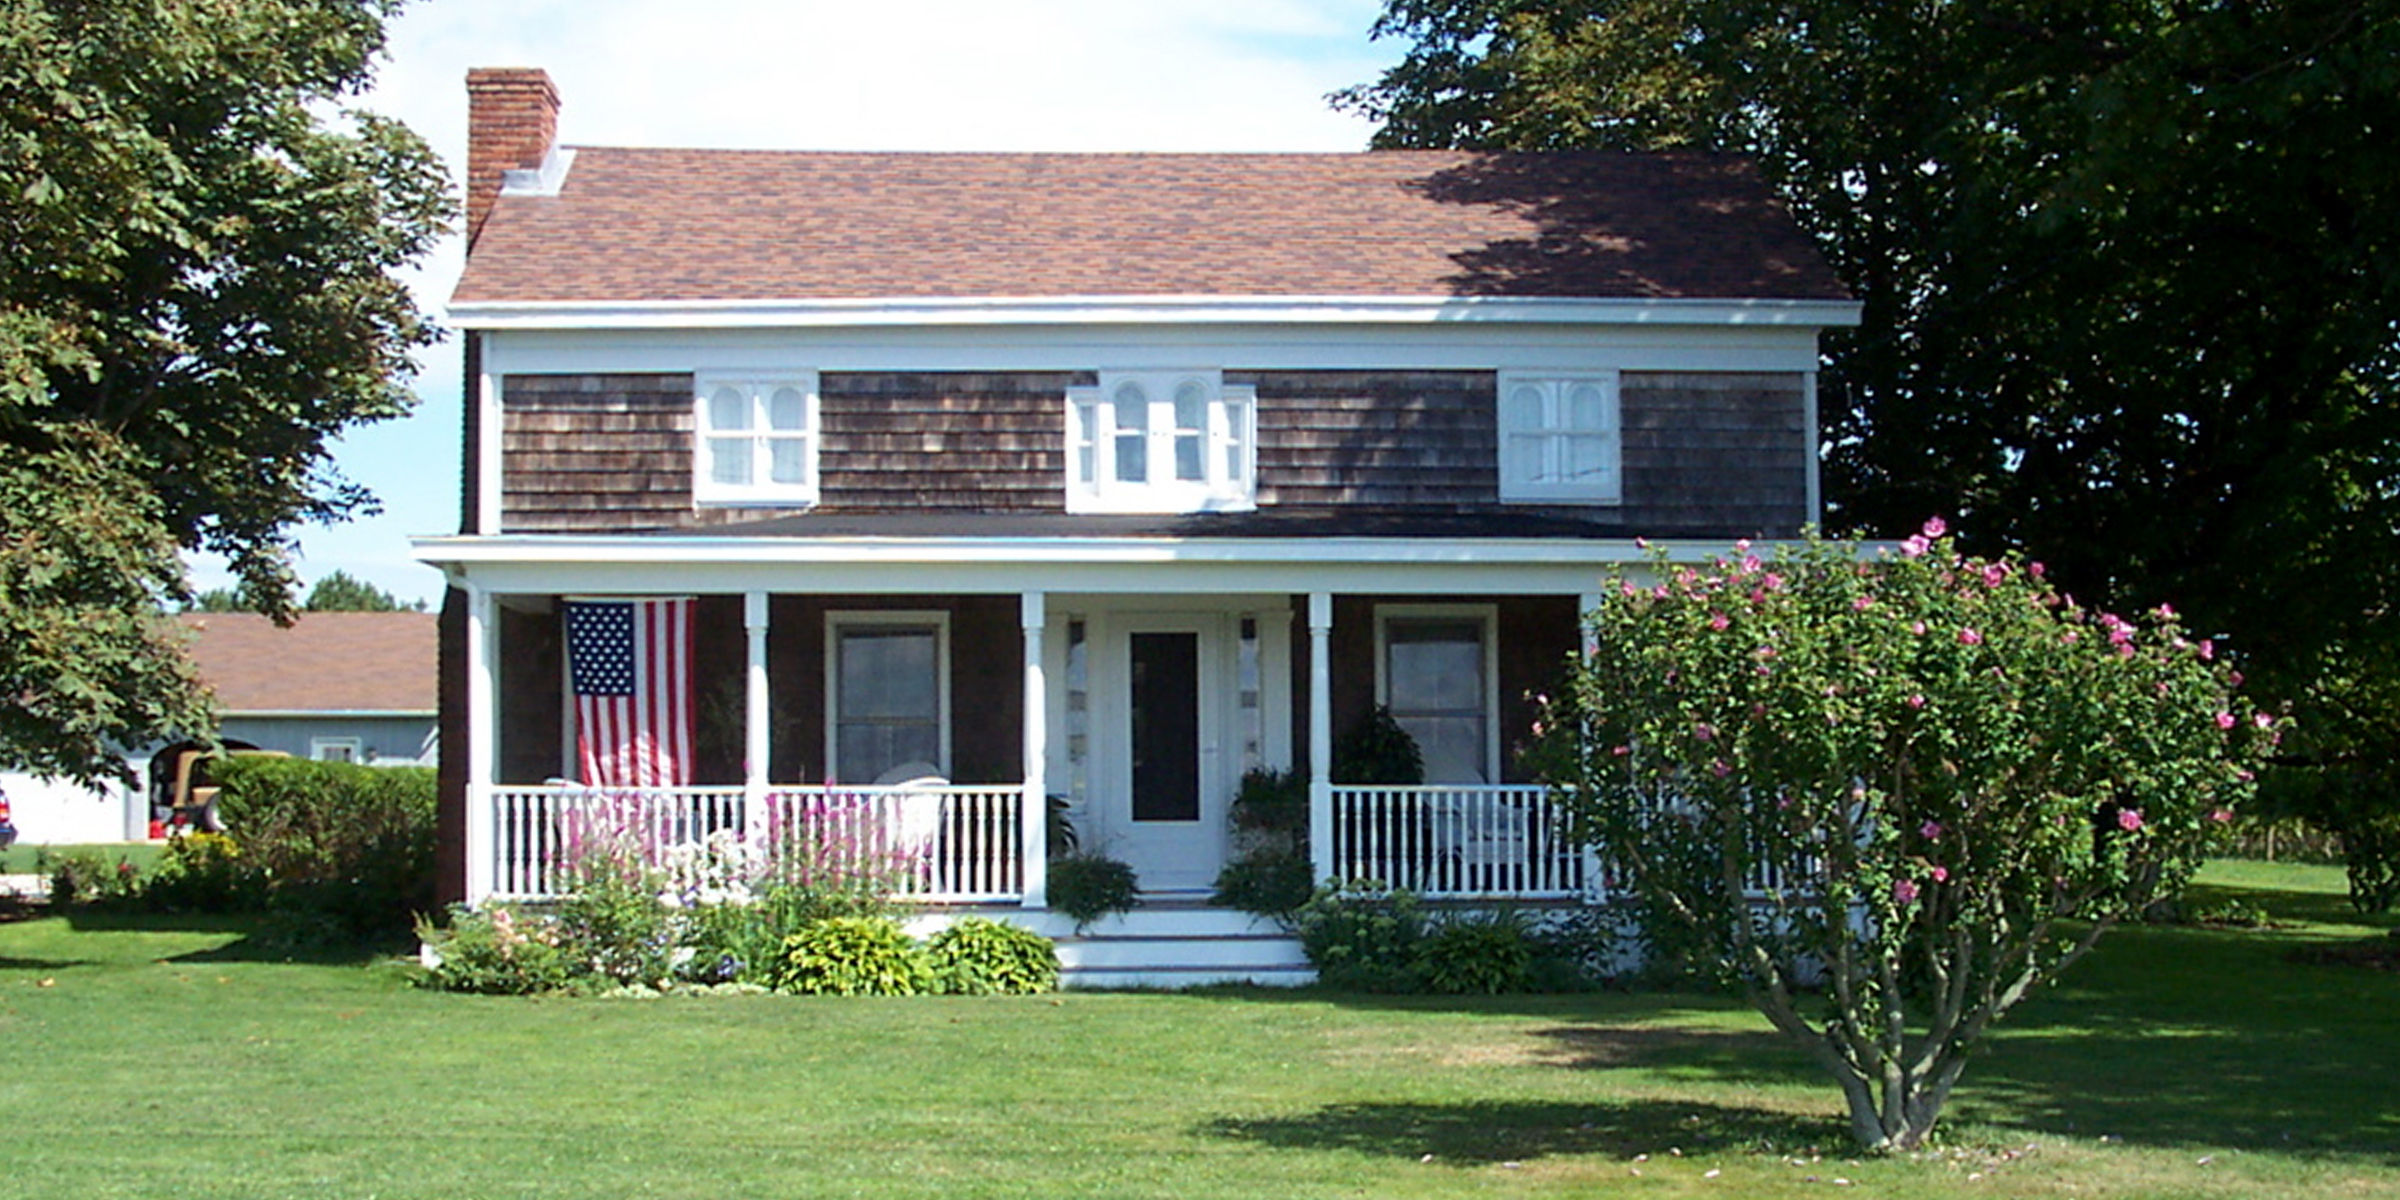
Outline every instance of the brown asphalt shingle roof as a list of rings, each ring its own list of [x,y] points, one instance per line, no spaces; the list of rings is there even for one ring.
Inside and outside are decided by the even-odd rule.
[[[417,612],[384,613],[304,612],[290,628],[279,628],[266,616],[252,614],[186,613],[178,618],[196,634],[190,649],[201,678],[227,713],[292,712],[434,712],[437,707],[437,615]]]
[[[1036,154],[842,153],[580,148],[558,196],[502,196],[478,238],[452,302],[557,301],[603,302],[1098,296],[1533,297],[1847,299],[1826,264],[1744,159],[1701,155],[1537,154],[1389,151],[1348,154]]]

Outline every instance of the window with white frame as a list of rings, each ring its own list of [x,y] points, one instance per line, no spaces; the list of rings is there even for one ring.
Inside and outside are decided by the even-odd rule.
[[[1377,614],[1377,698],[1415,740],[1422,755],[1426,783],[1471,784],[1497,782],[1496,677],[1493,650],[1494,610],[1487,606],[1381,606]]]
[[[1502,373],[1499,378],[1500,497],[1503,501],[1572,504],[1617,504],[1622,498],[1622,448],[1618,374],[1609,371],[1555,374]]]
[[[363,739],[356,737],[316,737],[311,739],[311,758],[318,761],[354,763],[362,761]]]
[[[937,612],[857,612],[830,614],[827,619],[827,738],[830,776],[841,784],[872,784],[900,766],[927,764],[938,774],[948,776],[948,614]]]
[[[1068,510],[1072,512],[1184,512],[1246,510],[1254,504],[1254,388],[1223,384],[1218,370],[1102,372],[1099,386],[1070,388],[1068,395]]]
[[[812,504],[818,499],[818,388],[814,372],[782,372],[756,375],[703,374],[696,377],[693,493],[699,503]]]

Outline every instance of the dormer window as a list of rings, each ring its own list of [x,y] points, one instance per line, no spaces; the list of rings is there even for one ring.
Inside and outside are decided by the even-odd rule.
[[[1618,504],[1622,496],[1622,450],[1618,375],[1610,371],[1568,374],[1501,374],[1498,379],[1499,477],[1500,498],[1505,502],[1568,504]]]
[[[1068,393],[1068,511],[1088,513],[1168,513],[1246,510],[1254,506],[1253,388],[1224,385],[1217,370],[1103,372],[1099,386],[1071,388]]]
[[[693,498],[704,504],[808,505],[818,500],[818,385],[814,372],[781,372],[757,375],[700,374],[696,379]]]

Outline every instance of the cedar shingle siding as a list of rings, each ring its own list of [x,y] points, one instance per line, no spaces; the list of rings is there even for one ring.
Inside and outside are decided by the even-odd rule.
[[[828,373],[821,376],[821,513],[1063,512],[1065,390],[1096,381],[1089,372]],[[1485,371],[1228,371],[1225,382],[1256,387],[1258,499],[1262,509],[1498,510],[1496,374]],[[689,375],[508,376],[504,388],[504,528],[510,532],[629,532],[717,525],[774,515],[776,510],[692,505],[692,381]],[[1622,378],[1625,504],[1614,508],[1506,509],[1550,512],[1659,536],[1790,535],[1808,518],[1804,386],[1797,374],[1627,373]]]
[[[1061,511],[1064,503],[1064,394],[1069,386],[1095,383],[1090,373],[926,374],[830,373],[821,376],[822,508],[871,512],[958,509],[981,511]]]
[[[693,523],[690,482],[693,428],[692,377],[687,375],[510,375],[502,388],[504,532],[620,532],[683,526]]]
[[[1492,372],[1226,372],[1226,383],[1251,383],[1257,388],[1257,469],[1259,504],[1284,506],[1473,507],[1497,502],[1497,431]]]
[[[1661,535],[1794,536],[1809,517],[1806,500],[1809,445],[1805,429],[1805,396],[1800,376],[1774,373],[1628,373],[1621,380],[1625,504],[1619,515],[1628,527]]]

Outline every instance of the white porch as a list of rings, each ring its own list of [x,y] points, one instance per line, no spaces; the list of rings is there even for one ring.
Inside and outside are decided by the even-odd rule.
[[[1638,553],[1618,542],[1120,539],[795,539],[750,537],[578,538],[530,536],[422,539],[419,555],[445,568],[463,598],[462,790],[451,811],[463,833],[465,898],[539,898],[557,894],[564,827],[577,809],[604,802],[633,810],[661,849],[726,829],[753,841],[800,809],[874,827],[873,844],[909,860],[898,890],[919,903],[1045,909],[1051,797],[1063,797],[1085,847],[1135,862],[1158,899],[1196,900],[1229,855],[1225,808],[1246,765],[1300,766],[1308,785],[1308,848],[1317,878],[1372,879],[1438,900],[1572,901],[1597,879],[1542,789],[1530,783],[1473,781],[1404,787],[1337,786],[1332,780],[1337,696],[1355,708],[1377,699],[1386,611],[1457,616],[1474,609],[1493,646],[1535,635],[1504,615],[1539,601],[1546,659],[1554,665],[1575,642],[1568,614],[1590,608],[1603,570]],[[739,611],[738,776],[706,787],[599,792],[573,784],[516,782],[568,773],[560,746],[539,774],[501,772],[502,664],[523,651],[500,638],[502,609],[572,595],[694,595],[718,597],[722,639]],[[802,762],[798,779],[776,775],[775,710],[798,689],[826,689],[827,678],[775,677],[770,636],[829,636],[846,614],[812,610],[807,621],[773,623],[785,600],[819,596],[880,599],[885,616],[978,597],[980,616],[941,635],[978,653],[974,689],[954,695],[944,660],[944,731],[1007,712],[1013,775],[990,771],[1000,751],[986,745],[977,782],[895,788],[826,783],[832,773]],[[1191,732],[1175,753],[1193,755],[1197,804],[1165,814],[1131,808],[1145,752],[1125,719],[1141,674],[1164,663],[1194,695]],[[1487,708],[1486,780],[1501,774],[1498,697]],[[1343,675],[1335,672],[1337,633],[1350,639]],[[990,684],[1009,678],[1005,702]]]

